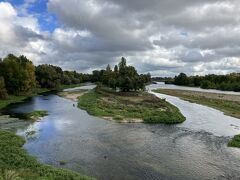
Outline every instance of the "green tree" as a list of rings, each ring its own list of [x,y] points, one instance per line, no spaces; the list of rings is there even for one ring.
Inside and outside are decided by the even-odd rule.
[[[24,56],[17,57],[11,54],[10,54],[0,62],[0,76],[4,77],[6,88],[9,93],[14,94],[18,94],[31,92],[36,86],[35,68],[31,61],[29,60]]]
[[[118,73],[118,66],[116,64],[114,67],[114,73]]]
[[[59,88],[61,84],[62,73],[61,68],[46,64],[44,64],[36,67],[36,74],[37,80],[42,88],[58,89]]]
[[[189,80],[186,74],[184,73],[180,73],[179,75],[174,78],[174,84],[179,85],[189,85]]]
[[[7,91],[5,87],[5,82],[3,77],[1,75],[0,77],[0,99],[5,99],[9,96],[8,95]]]

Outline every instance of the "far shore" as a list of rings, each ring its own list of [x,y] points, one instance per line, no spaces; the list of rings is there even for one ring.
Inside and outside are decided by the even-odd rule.
[[[58,95],[65,98],[73,101],[76,102],[78,101],[78,98],[87,92],[89,91],[87,90],[79,90],[75,91],[63,91],[58,93]]]
[[[216,93],[208,92],[204,92],[185,90],[165,89],[156,89],[158,90],[154,90],[154,92],[165,94],[178,97],[184,100],[195,103],[208,106],[224,112],[224,114],[240,119],[240,97],[239,95],[225,94]]]

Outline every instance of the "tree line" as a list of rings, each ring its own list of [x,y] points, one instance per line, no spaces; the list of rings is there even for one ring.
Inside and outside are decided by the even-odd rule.
[[[31,93],[38,88],[59,89],[63,85],[67,85],[76,84],[89,81],[91,80],[91,75],[79,73],[75,71],[63,71],[60,67],[46,64],[40,65],[35,67],[32,62],[24,56],[20,56],[18,57],[10,53],[8,56],[0,60],[0,99],[8,98],[8,95],[22,95]]]
[[[101,70],[97,70],[93,71],[92,76],[92,80],[95,82],[99,82],[106,86],[111,88],[114,89],[118,89],[122,91],[132,91],[143,90],[145,89],[145,85],[151,81],[151,75],[149,74],[140,74],[140,76],[134,66],[128,66],[125,58],[123,57],[122,56],[121,60],[117,66],[116,64],[112,70],[109,64],[106,68],[107,69]]]
[[[203,76],[197,76],[199,75],[193,76],[188,76],[184,73],[181,73],[177,76],[176,76],[171,80],[168,79],[167,83],[171,83],[176,85],[187,86],[200,87],[204,89],[216,89],[226,91],[233,91],[240,92],[240,73],[232,73],[225,75],[216,75],[212,74]]]

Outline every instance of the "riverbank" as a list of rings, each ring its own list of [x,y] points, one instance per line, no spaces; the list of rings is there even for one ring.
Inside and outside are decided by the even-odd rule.
[[[34,121],[38,119],[47,115],[47,111],[36,110],[31,112],[25,113],[18,113],[13,114],[13,117],[5,115],[0,117],[1,123],[8,123],[10,128],[8,130],[12,131],[8,131],[0,129],[0,179],[8,179],[8,177],[12,177],[12,179],[67,179],[85,180],[92,179],[69,170],[61,169],[39,163],[36,159],[28,154],[22,147],[26,141],[21,137],[14,134],[15,128],[10,126],[18,122],[25,124],[24,120],[25,121],[31,120]],[[52,90],[46,89],[38,89],[34,93],[24,96],[10,96],[5,100],[0,100],[0,109],[5,108],[11,104],[24,102],[25,100],[34,96],[38,94],[46,93]],[[71,88],[74,86],[66,86],[65,87]]]
[[[240,106],[240,96],[236,95],[227,94],[211,93],[194,91],[184,90],[163,89],[157,89],[159,90],[154,90],[154,92],[165,94],[178,97],[184,100],[191,102],[208,106],[224,112],[225,115],[228,115],[233,117],[240,118],[240,110],[239,112]]]
[[[72,179],[87,180],[92,178],[85,177],[73,172],[69,170],[59,169],[46,165],[41,164],[33,157],[28,154],[22,147],[26,141],[24,139],[18,136],[11,132],[0,130],[0,169],[0,179],[9,179],[6,177],[12,177],[12,179],[21,179],[19,178],[28,179],[40,179],[38,178],[45,179]]]
[[[93,90],[89,91],[78,98],[79,102],[78,106],[82,109],[86,110],[89,114],[103,118],[109,120],[115,120],[119,122],[126,123],[142,122],[147,123],[157,123],[172,124],[181,123],[185,121],[185,117],[181,114],[180,110],[163,99],[160,99],[153,95],[145,92],[117,92],[105,87],[100,88],[98,87]]]
[[[24,102],[26,99],[30,98],[39,94],[46,93],[50,91],[51,91],[51,90],[43,88],[39,88],[37,89],[33,92],[29,94],[16,96],[14,95],[10,95],[5,99],[1,99],[0,102],[0,110],[7,107],[7,106],[11,104]]]
[[[86,93],[87,91],[88,93],[88,90],[82,89],[83,90],[71,91],[63,91],[58,93],[58,95],[67,99],[77,102],[79,97]]]
[[[39,94],[47,93],[52,91],[56,91],[56,90],[44,88],[36,88],[33,92],[29,94],[16,96],[14,95],[9,95],[7,98],[7,99],[0,100],[0,110],[7,107],[7,106],[11,104],[24,102],[26,99],[30,98]],[[63,89],[72,88],[78,87],[84,85],[83,83],[79,84],[63,85],[61,85],[57,91],[62,91]]]

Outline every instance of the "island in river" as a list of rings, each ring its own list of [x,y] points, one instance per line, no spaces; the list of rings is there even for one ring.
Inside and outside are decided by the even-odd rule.
[[[122,123],[138,123],[142,122],[147,123],[157,123],[172,124],[181,123],[185,121],[185,117],[181,113],[178,108],[168,103],[165,99],[161,99],[149,93],[140,91],[136,92],[118,92],[109,88],[101,86],[101,87],[97,86],[96,88],[90,91],[83,90],[77,91],[63,92],[59,93],[59,95],[75,101],[78,99],[78,104],[79,108],[86,110],[89,114],[103,118],[109,120],[115,120]]]

